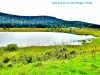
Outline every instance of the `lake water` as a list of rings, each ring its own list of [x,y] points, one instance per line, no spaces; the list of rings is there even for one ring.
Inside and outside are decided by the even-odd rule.
[[[82,45],[82,41],[80,40],[86,40],[86,42],[89,42],[89,39],[96,38],[94,36],[90,35],[80,35],[65,33],[51,32],[0,32],[0,46],[7,46],[5,45],[14,43],[18,45],[19,46],[43,46],[58,45],[64,45],[62,44],[67,45]]]

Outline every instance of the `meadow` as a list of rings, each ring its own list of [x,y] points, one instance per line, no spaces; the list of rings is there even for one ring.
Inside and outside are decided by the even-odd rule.
[[[78,28],[43,28],[10,28],[6,30],[4,30],[1,28],[0,27],[0,32],[61,32],[77,34],[84,35],[82,34],[89,35],[93,35],[97,37],[91,41],[93,42],[89,43],[84,42],[83,45],[65,45],[47,46],[37,46],[23,47],[19,47],[15,50],[9,50],[5,49],[8,47],[0,47],[0,75],[99,75],[100,73],[100,38],[100,31],[99,29],[81,28],[82,29]]]

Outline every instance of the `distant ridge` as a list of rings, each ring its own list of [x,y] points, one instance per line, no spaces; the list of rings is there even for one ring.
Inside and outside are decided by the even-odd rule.
[[[60,19],[50,16],[43,16],[45,15],[41,16],[25,16],[13,15],[5,13],[0,12],[0,27],[4,27],[2,26],[9,27],[20,27],[18,28],[25,27],[36,27],[40,28],[53,27],[81,27],[96,28],[100,28],[100,25],[96,24],[89,23],[85,22],[77,21],[67,21]]]

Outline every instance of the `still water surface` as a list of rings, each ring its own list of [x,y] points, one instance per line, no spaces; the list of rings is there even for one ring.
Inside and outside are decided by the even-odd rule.
[[[7,46],[5,45],[14,43],[18,45],[19,46],[43,46],[58,45],[64,45],[62,44],[67,45],[82,45],[81,39],[82,40],[87,40],[85,41],[89,42],[89,39],[96,38],[94,36],[90,35],[79,35],[67,33],[63,33],[53,32],[0,32],[0,46]]]

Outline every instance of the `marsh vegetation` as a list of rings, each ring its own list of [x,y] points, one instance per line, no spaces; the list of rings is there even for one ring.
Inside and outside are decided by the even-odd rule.
[[[81,29],[77,28],[74,30],[72,29],[71,33],[77,34],[92,35],[96,37],[96,38],[91,41],[90,43],[86,43],[84,40],[82,45],[64,45],[46,46],[36,46],[22,47],[18,47],[18,45],[16,44],[10,44],[4,47],[0,47],[0,74],[3,75],[99,75],[100,73],[100,63],[99,65],[100,59],[100,30],[96,29]],[[62,28],[62,30],[57,32],[70,32],[70,28]],[[56,32],[56,30],[51,30],[50,28],[50,31]],[[47,29],[42,29],[43,31],[46,30],[47,32]],[[10,28],[9,30],[11,30]],[[22,30],[21,28],[20,30]]]

